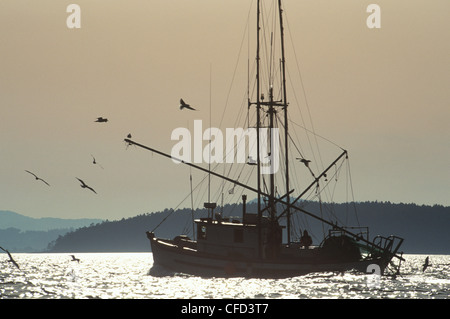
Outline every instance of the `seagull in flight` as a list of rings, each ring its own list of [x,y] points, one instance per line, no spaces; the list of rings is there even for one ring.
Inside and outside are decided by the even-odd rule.
[[[97,194],[95,190],[87,185],[84,181],[76,177],[80,182],[82,184],[80,185],[82,188],[86,188],[92,191],[96,194]]]
[[[132,144],[132,143],[128,141],[129,142],[125,141],[127,145],[127,149],[129,145],[130,147]],[[131,139],[132,137],[132,136],[130,132],[127,136],[128,139]]]
[[[108,119],[106,118],[100,117],[99,116],[95,122],[108,122]]]
[[[309,164],[311,161],[312,160],[308,160],[303,158],[295,158],[304,164],[309,170],[313,177],[315,177],[315,176],[309,165]]]
[[[257,165],[257,160],[253,159],[252,156],[248,156],[248,159],[247,164],[250,165]]]
[[[193,108],[188,104],[187,104],[182,100],[184,99],[180,99],[180,110],[183,110],[181,109],[186,108],[190,110],[197,110]]]
[[[72,259],[71,261],[77,261],[79,264],[80,261],[81,260],[77,258],[73,255],[69,255],[73,258]]]
[[[93,159],[93,164],[97,164],[103,169],[102,165],[98,164],[96,161],[95,157],[91,154],[91,155]]]
[[[20,268],[19,266],[13,258],[9,251],[1,247],[0,248],[1,249],[7,253],[10,259],[10,263],[11,261],[19,270]]]
[[[295,158],[304,164],[305,166],[309,168],[309,163],[312,161],[302,158]]]
[[[33,173],[27,170],[25,170],[26,172],[34,176],[36,180],[39,180],[43,182],[49,186],[51,185],[49,184],[44,180]]]
[[[431,266],[431,264],[429,264],[429,257],[427,256],[425,260],[425,264],[424,262],[422,271],[424,272],[425,271],[427,267]]]

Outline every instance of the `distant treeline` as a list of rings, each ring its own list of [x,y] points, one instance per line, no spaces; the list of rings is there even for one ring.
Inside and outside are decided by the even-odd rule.
[[[28,253],[35,252],[41,252],[47,248],[49,243],[59,236],[66,234],[66,233],[75,230],[72,228],[58,229],[54,229],[46,231],[38,231],[32,230],[22,231],[14,227],[10,227],[6,229],[0,229],[0,246],[8,249],[9,251],[17,253],[18,252],[24,252]]]
[[[387,202],[370,202],[335,204],[328,204],[313,202],[301,202],[301,206],[311,212],[340,225],[350,222],[349,226],[357,225],[370,227],[369,239],[379,234],[385,236],[396,235],[405,239],[402,249],[405,253],[443,254],[450,254],[450,233],[448,229],[450,222],[450,208],[438,205],[432,206],[409,204],[395,204]],[[148,213],[117,221],[106,221],[76,230],[59,237],[49,244],[48,252],[150,252],[150,247],[145,231],[152,231],[156,226],[155,235],[164,238],[172,238],[182,233],[192,236],[192,210],[187,208],[174,211],[169,209],[160,212]],[[299,230],[293,229],[294,238],[304,229],[308,229],[312,233],[315,244],[320,244],[321,240],[330,227],[306,218],[303,214],[295,213],[292,220],[300,223]],[[222,211],[223,216],[242,216],[242,205],[225,205],[222,210],[219,206],[215,211]],[[198,209],[193,213],[196,218],[207,216],[207,211],[203,209]],[[247,204],[247,212],[256,212],[256,202]]]
[[[48,244],[57,238],[77,228],[101,222],[103,220],[97,219],[84,218],[78,219],[69,219],[45,217],[43,218],[35,218],[26,216],[10,211],[0,210],[0,246],[6,248],[12,252],[41,252],[48,248]]]

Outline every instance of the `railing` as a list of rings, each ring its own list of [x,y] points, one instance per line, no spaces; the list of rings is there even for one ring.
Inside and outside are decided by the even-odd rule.
[[[400,237],[393,235],[386,237],[378,235],[374,239],[373,243],[377,246],[383,249],[383,253],[388,253],[395,256],[404,239]]]
[[[344,227],[341,229],[330,229],[327,238],[335,236],[348,235],[345,229],[361,229],[360,233],[354,234],[353,238],[357,240],[362,239],[366,242],[365,248],[369,251],[366,251],[372,256],[376,254],[382,255],[386,255],[395,256],[401,260],[405,260],[400,256],[396,254],[401,245],[404,239],[400,237],[393,235],[386,237],[380,235],[376,236],[372,242],[369,241],[369,231],[368,227]]]
[[[330,229],[329,232],[328,237],[343,235],[348,235],[348,232],[344,231],[347,229],[360,229],[360,231],[358,233],[354,234],[354,238],[358,240],[359,239],[365,239],[367,242],[369,239],[369,229],[370,228],[361,226],[362,227],[341,227],[344,229]]]

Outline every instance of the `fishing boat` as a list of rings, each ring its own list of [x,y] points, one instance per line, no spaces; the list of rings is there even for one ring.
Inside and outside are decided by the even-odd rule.
[[[204,167],[183,159],[178,159],[167,153],[126,138],[127,145],[134,145],[186,165],[232,186],[244,190],[239,196],[241,216],[224,216],[218,205],[209,199],[203,204],[207,215],[196,219],[191,238],[184,233],[171,239],[159,238],[154,230],[146,232],[153,256],[153,267],[163,268],[173,272],[209,277],[285,278],[316,272],[337,272],[354,271],[379,274],[398,273],[403,257],[399,250],[404,239],[394,235],[369,237],[368,227],[350,226],[308,210],[304,197],[311,192],[318,194],[329,185],[332,176],[337,176],[337,168],[348,159],[348,152],[344,149],[319,172],[313,172],[311,163],[296,146],[291,152],[292,136],[289,132],[290,121],[288,116],[289,104],[287,98],[286,78],[285,39],[283,22],[284,12],[281,0],[274,1],[279,43],[276,51],[280,55],[278,68],[270,64],[279,73],[268,71],[268,83],[262,85],[261,72],[261,41],[262,35],[261,0],[256,4],[256,60],[255,93],[253,98],[248,94],[246,109],[255,113],[256,150],[254,162],[243,163],[255,170],[253,183],[246,182],[208,167]],[[322,225],[322,238],[315,246],[306,226],[299,230],[294,230],[294,220],[297,215],[317,221]],[[301,191],[292,187],[296,174],[291,174],[290,164],[301,165],[310,175],[311,180]],[[267,164],[276,161],[275,156],[280,156],[279,169],[267,169]],[[256,197],[251,206],[247,201],[247,195],[246,191]],[[270,33],[270,47],[273,46],[274,33]],[[275,50],[268,50],[271,57],[275,54]],[[283,148],[278,145],[279,141],[283,142]]]

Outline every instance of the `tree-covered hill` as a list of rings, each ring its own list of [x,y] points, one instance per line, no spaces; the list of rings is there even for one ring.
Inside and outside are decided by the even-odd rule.
[[[341,225],[348,221],[351,225],[370,226],[370,239],[379,234],[385,236],[396,235],[405,239],[402,249],[406,253],[450,254],[450,233],[447,229],[450,225],[450,207],[417,205],[413,204],[395,204],[387,202],[368,202],[344,204],[334,204],[332,213],[329,204],[313,202],[304,202],[300,204],[307,210]],[[157,236],[164,238],[172,238],[182,233],[192,236],[192,214],[190,209],[180,209],[175,211],[167,209],[162,212],[149,213],[118,221],[106,221],[70,232],[51,243],[49,247],[51,252],[150,252],[150,245],[145,233],[152,230],[159,225],[155,232]],[[329,228],[314,221],[308,220],[302,215],[294,214],[293,221],[299,221],[300,230],[293,230],[294,237],[303,229],[308,229],[313,235],[314,244],[320,244],[323,235]],[[223,216],[242,216],[242,205],[226,205],[223,210]],[[256,212],[256,203],[247,203],[247,212]],[[195,217],[206,216],[206,210],[195,210]]]
[[[41,252],[47,248],[48,243],[63,235],[80,227],[91,225],[103,221],[100,219],[90,219],[85,218],[77,219],[52,218],[48,217],[40,218],[34,218],[10,211],[0,210],[0,246],[5,247],[12,252]]]

